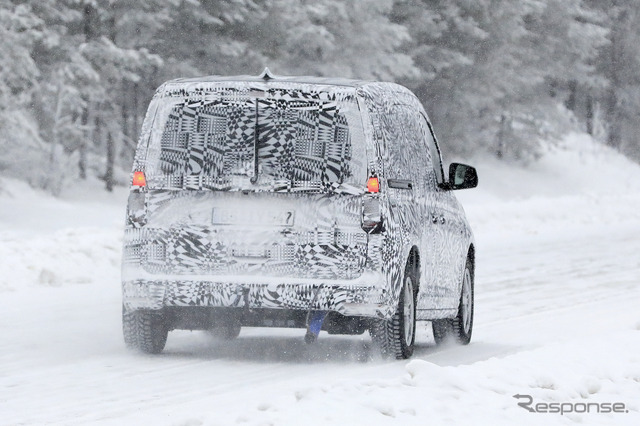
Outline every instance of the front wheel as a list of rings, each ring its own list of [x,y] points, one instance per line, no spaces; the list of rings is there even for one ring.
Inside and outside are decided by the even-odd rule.
[[[391,318],[387,320],[376,320],[371,327],[370,331],[374,345],[378,347],[383,357],[394,357],[397,359],[406,359],[412,356],[414,349],[416,322],[416,291],[418,283],[416,275],[412,265],[407,265],[401,291],[397,310]]]
[[[159,353],[164,349],[169,331],[165,321],[164,317],[160,311],[148,310],[132,310],[130,311],[123,307],[122,319],[123,327],[123,332],[125,343],[128,348],[141,351],[146,353],[155,354]]]
[[[457,343],[465,345],[470,342],[473,328],[474,300],[473,266],[471,260],[467,259],[464,273],[458,312],[456,317],[452,318],[436,320],[432,321],[434,339],[437,344],[441,344],[452,338]]]

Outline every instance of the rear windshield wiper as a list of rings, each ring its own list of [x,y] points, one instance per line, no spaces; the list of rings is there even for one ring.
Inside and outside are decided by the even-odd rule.
[[[254,173],[250,180],[251,183],[254,184],[258,181],[258,176],[259,166],[258,162],[259,152],[259,125],[258,121],[259,121],[258,99],[256,97],[255,102],[255,113],[254,136]]]

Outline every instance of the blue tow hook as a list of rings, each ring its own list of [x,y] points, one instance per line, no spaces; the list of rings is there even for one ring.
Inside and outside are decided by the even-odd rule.
[[[327,315],[327,311],[309,311],[307,318],[307,331],[305,337],[305,342],[308,344],[314,343],[317,339],[323,324],[323,322]]]

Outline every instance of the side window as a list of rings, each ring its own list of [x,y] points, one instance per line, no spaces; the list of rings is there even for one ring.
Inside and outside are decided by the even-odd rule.
[[[431,152],[426,146],[421,124],[415,111],[408,107],[403,107],[404,115],[405,119],[403,125],[403,129],[405,133],[407,142],[407,150],[410,154],[412,166],[412,179],[416,188],[419,192],[418,193],[423,195],[428,191],[434,190],[436,184],[434,170],[432,163]]]
[[[405,126],[407,121],[404,109],[398,105],[393,105],[382,117],[383,130],[385,143],[385,151],[387,174],[388,178],[408,180],[412,179],[412,168],[410,164],[412,160],[412,154],[408,148],[410,145],[407,139]]]
[[[420,130],[427,143],[427,146],[429,150],[433,168],[435,173],[437,183],[439,184],[444,182],[444,176],[441,157],[439,147],[438,147],[431,127],[422,113],[417,113],[419,117],[417,117],[421,129]]]
[[[427,146],[422,126],[417,113],[413,109],[406,106],[396,104],[391,107],[385,115],[383,120],[386,144],[386,151],[388,170],[387,176],[394,179],[411,180],[417,193],[424,195],[426,191],[435,189],[436,183],[436,178],[431,158],[431,153]]]
[[[386,161],[388,169],[387,177],[394,179],[411,180],[420,194],[424,191],[434,190],[437,184],[444,181],[440,156],[440,152],[427,121],[421,113],[410,107],[396,104],[389,109],[382,119],[384,138],[386,142]]]

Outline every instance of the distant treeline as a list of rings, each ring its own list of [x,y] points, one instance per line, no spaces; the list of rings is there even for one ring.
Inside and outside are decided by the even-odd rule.
[[[146,107],[157,86],[167,79],[200,75],[259,74],[266,65],[276,74],[332,76],[395,81],[410,87],[421,98],[434,123],[445,152],[464,156],[486,150],[505,160],[529,161],[539,156],[543,147],[571,129],[581,128],[640,161],[640,65],[640,3],[636,0],[123,0],[0,0],[0,174],[15,176],[56,193],[73,179],[99,176],[109,189],[126,180]]]

